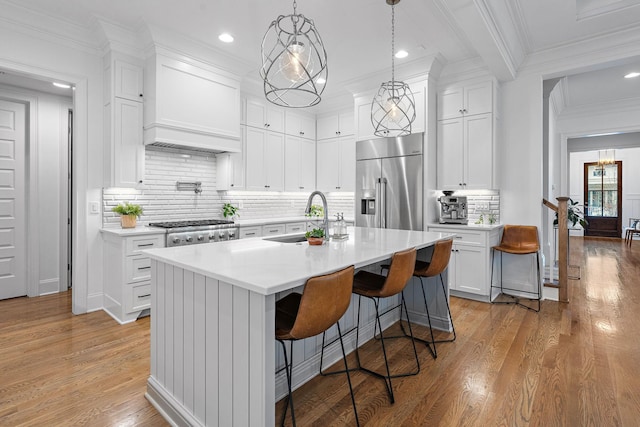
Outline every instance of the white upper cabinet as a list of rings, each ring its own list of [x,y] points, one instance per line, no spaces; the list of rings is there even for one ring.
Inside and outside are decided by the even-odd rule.
[[[493,173],[494,169],[493,116],[491,112],[467,117],[461,117],[438,121],[437,148],[438,146],[437,163],[438,188],[444,190],[473,189],[494,189]]]
[[[254,98],[247,98],[245,101],[245,124],[252,127],[265,129],[274,132],[285,133],[285,114],[284,109],[274,106],[267,101]]]
[[[317,180],[316,185],[318,190],[326,192],[345,191],[355,191],[355,165],[356,161],[355,148],[355,138],[351,136],[328,139],[317,142]]]
[[[476,82],[455,84],[441,89],[438,94],[438,115],[437,142],[437,184],[439,189],[445,190],[468,189],[495,189],[496,179],[495,147],[496,143],[496,115],[494,111],[497,94],[497,88],[492,80]]]
[[[145,169],[145,150],[143,142],[143,114],[142,81],[143,69],[140,61],[115,52],[110,52],[104,57],[105,70],[104,127],[108,143],[105,147],[104,166],[104,187],[119,187],[130,188],[138,186],[143,183]]]
[[[143,102],[143,69],[141,66],[132,64],[121,60],[116,60],[114,64],[115,76],[115,80],[114,89],[116,97],[127,99],[134,101]]]
[[[319,140],[354,135],[354,113],[351,111],[345,111],[339,113],[317,117],[317,139]]]
[[[316,137],[316,121],[315,116],[308,114],[301,113],[288,109],[285,113],[285,134],[293,136],[313,140],[315,141]]]
[[[295,137],[287,135],[285,138],[285,191],[299,191],[310,192],[315,190],[316,172],[316,142],[299,137]]]
[[[242,146],[243,147],[242,152],[234,153],[221,153],[216,155],[217,167],[216,165],[217,175],[217,183],[216,181],[217,190],[242,190],[245,186],[245,170],[244,166],[245,162],[245,153],[246,127],[242,126],[243,137]]]
[[[273,132],[247,126],[246,131],[246,147],[245,160],[246,190],[279,191],[284,191],[284,134]]]
[[[186,60],[174,58],[168,54],[157,53],[148,58],[145,69],[145,84],[144,139],[146,144],[158,142],[168,144],[214,150],[236,152],[241,151],[240,118],[241,114],[240,81],[238,77],[193,59]]]
[[[445,119],[467,115],[473,115],[493,112],[494,98],[493,89],[493,85],[491,81],[487,81],[478,83],[466,85],[453,85],[438,92],[438,120]]]

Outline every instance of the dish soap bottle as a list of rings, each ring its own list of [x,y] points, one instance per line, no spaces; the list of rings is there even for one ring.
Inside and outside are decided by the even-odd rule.
[[[336,214],[337,220],[334,226],[334,232],[333,236],[334,240],[343,240],[348,239],[348,235],[347,228],[346,224],[344,220],[343,213]]]

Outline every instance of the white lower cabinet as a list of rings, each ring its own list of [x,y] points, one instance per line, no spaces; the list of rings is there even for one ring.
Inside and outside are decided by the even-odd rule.
[[[105,243],[104,264],[105,275],[103,308],[117,321],[122,324],[135,321],[143,310],[151,308],[151,259],[140,251],[147,249],[165,247],[165,234],[163,230],[155,234],[129,235],[121,235],[116,232],[102,231],[103,239]]]
[[[452,295],[486,301],[490,301],[491,264],[490,266],[491,248],[499,243],[502,227],[486,228],[463,226],[453,226],[445,224],[443,225],[428,225],[428,231],[456,234],[448,268],[449,286]]]

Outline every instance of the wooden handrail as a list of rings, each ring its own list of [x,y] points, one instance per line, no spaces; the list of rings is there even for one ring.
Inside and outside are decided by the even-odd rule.
[[[567,285],[569,260],[568,245],[568,203],[569,197],[558,197],[558,206],[557,206],[543,198],[543,204],[557,213],[558,217],[558,244],[559,252],[558,257],[559,263],[558,268],[559,302],[569,302]]]
[[[554,204],[543,198],[543,204],[552,210],[556,212],[558,212],[558,206],[557,206]]]

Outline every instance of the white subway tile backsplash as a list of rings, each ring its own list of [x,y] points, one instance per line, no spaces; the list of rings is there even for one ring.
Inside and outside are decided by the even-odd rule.
[[[146,147],[145,166],[145,189],[136,191],[108,188],[103,189],[103,226],[119,226],[119,216],[110,210],[117,204],[126,201],[139,203],[145,211],[139,221],[143,224],[160,221],[188,219],[222,218],[222,205],[227,202],[238,206],[240,202],[244,205],[239,211],[240,218],[245,219],[302,216],[307,203],[308,193],[293,193],[233,192],[217,192],[216,187],[216,159],[214,155],[150,146]],[[346,218],[354,217],[354,204],[353,193],[327,193],[328,209],[331,216],[338,212],[343,212]],[[176,181],[202,181],[202,193],[198,194],[188,191],[177,191]],[[319,197],[314,203],[320,203]]]

